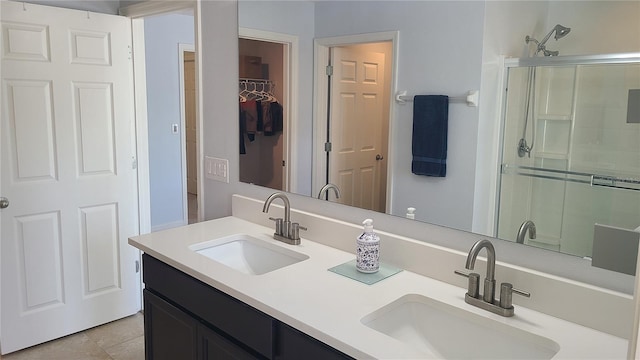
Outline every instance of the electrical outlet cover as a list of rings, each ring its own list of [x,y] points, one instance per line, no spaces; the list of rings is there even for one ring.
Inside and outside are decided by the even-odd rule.
[[[224,159],[206,156],[205,157],[205,177],[217,181],[229,183],[229,173],[228,169],[229,165],[228,159]]]

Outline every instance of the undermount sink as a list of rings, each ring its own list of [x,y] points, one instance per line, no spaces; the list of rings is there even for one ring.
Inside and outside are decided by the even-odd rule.
[[[231,268],[246,274],[255,275],[261,275],[310,258],[308,256],[256,238],[246,234],[237,234],[196,244],[189,246],[189,249]]]
[[[560,349],[557,343],[549,339],[520,329],[464,310],[420,295],[408,294],[362,318],[361,322],[369,327],[437,358],[456,359],[551,359]]]

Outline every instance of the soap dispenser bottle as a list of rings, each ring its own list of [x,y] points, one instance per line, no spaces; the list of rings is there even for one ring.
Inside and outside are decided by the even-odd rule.
[[[363,221],[364,228],[364,232],[357,237],[357,246],[356,267],[358,271],[365,273],[376,273],[379,269],[379,255],[380,239],[373,229],[373,219],[367,219]]]

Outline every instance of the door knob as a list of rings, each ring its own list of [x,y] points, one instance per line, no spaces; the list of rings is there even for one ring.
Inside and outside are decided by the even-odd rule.
[[[382,155],[378,154],[377,154],[375,159],[378,161],[383,160],[384,158]]]
[[[3,209],[8,207],[9,205],[9,201],[8,199],[4,197],[0,197],[0,209]]]

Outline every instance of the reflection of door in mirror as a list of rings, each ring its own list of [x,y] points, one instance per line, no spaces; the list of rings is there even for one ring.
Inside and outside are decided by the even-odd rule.
[[[327,175],[328,182],[337,185],[341,192],[341,197],[337,200],[342,203],[366,209],[385,212],[387,173],[386,168],[389,106],[390,66],[385,66],[385,61],[391,61],[391,42],[332,47],[330,53],[333,74],[330,79],[328,132],[331,145],[328,158]]]
[[[240,90],[239,94],[241,114],[241,143],[239,169],[240,181],[279,190],[286,190],[285,151],[284,127],[287,122],[284,118],[287,114],[281,110],[287,101],[283,95],[287,93],[285,88],[285,45],[273,42],[244,39],[239,39],[240,71]]]

